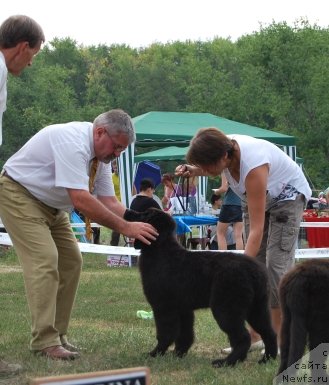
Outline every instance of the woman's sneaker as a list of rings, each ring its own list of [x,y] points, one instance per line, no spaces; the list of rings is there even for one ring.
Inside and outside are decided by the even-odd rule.
[[[279,357],[281,353],[280,348],[279,346],[278,348],[277,354]],[[265,349],[266,348],[262,349],[261,353],[262,355],[265,354]]]
[[[265,348],[265,346],[262,340],[260,340],[251,344],[250,349],[249,347],[249,352],[255,351],[257,350],[261,350]],[[230,347],[229,347],[221,350],[221,353],[226,354],[230,354],[232,352],[232,348]]]

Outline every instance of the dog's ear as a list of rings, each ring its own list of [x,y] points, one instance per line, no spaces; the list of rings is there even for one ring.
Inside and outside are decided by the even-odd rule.
[[[159,239],[166,238],[168,234],[175,232],[176,228],[176,223],[172,217],[167,213],[160,209],[154,208],[149,208],[143,212],[137,212],[133,210],[127,209],[124,214],[124,219],[128,221],[135,222],[143,222],[151,224],[159,233]]]
[[[166,234],[174,232],[176,228],[176,223],[172,217],[167,213],[162,210],[154,208],[150,208],[145,211],[145,218],[142,220],[144,221],[151,224],[152,226],[156,228],[160,235],[162,234]]]
[[[126,209],[126,210],[123,217],[126,221],[134,222],[138,221],[142,221],[141,216],[142,218],[142,214],[136,211],[130,209]]]
[[[135,238],[134,247],[136,249],[141,249],[157,247],[158,243],[163,244],[163,242],[167,242],[169,238],[175,235],[176,231],[176,223],[174,219],[168,214],[162,210],[154,208],[150,208],[142,213],[138,213],[137,219],[133,220],[149,223],[157,230],[159,234],[155,241],[151,241],[151,245],[147,245]],[[135,214],[131,212],[132,216]]]

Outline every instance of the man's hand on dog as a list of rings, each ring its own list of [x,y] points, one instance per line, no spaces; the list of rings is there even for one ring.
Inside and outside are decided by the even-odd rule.
[[[134,238],[139,240],[148,245],[150,245],[152,240],[153,241],[157,239],[155,238],[159,235],[155,228],[151,225],[147,223],[141,222],[127,222],[127,226],[126,230],[124,234],[125,235],[130,238]]]

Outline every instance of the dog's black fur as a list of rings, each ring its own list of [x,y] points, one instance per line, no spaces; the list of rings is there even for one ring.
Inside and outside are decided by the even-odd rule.
[[[314,349],[321,343],[329,343],[329,261],[320,259],[311,259],[297,265],[283,277],[279,288],[283,322],[282,321],[280,348],[281,352],[281,360],[278,374],[280,374],[296,362],[302,358],[308,339],[308,346],[310,351]],[[319,360],[318,356],[314,361]],[[323,355],[323,359],[327,358]]]
[[[196,251],[188,251],[178,243],[175,233],[176,223],[167,213],[156,209],[149,209],[143,213],[139,213],[127,210],[124,218],[130,221],[140,221],[152,224],[157,229],[159,236],[149,246],[139,241],[135,241],[135,247],[141,249],[139,265],[144,293],[154,312],[158,345],[148,354],[152,356],[163,355],[171,344],[175,344],[174,353],[180,357],[186,355],[194,340],[194,310],[202,308],[211,308],[213,315],[221,329],[227,334],[233,351],[225,358],[213,361],[213,366],[234,365],[239,361],[245,360],[250,346],[250,336],[245,326],[245,320],[261,335],[265,345],[265,353],[260,362],[265,362],[270,358],[275,358],[277,354],[277,347],[276,336],[271,326],[268,299],[268,285],[266,269],[254,259],[241,254],[228,252]]]

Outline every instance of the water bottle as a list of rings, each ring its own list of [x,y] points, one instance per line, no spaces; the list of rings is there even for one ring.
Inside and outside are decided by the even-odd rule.
[[[200,197],[199,213],[202,214],[206,213],[205,212],[205,198],[202,194]]]

